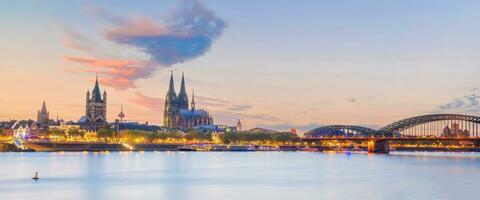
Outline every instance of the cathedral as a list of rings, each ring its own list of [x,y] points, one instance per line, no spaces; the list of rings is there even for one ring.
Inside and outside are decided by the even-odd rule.
[[[213,119],[211,115],[205,110],[201,109],[196,109],[195,104],[194,94],[192,92],[192,97],[189,109],[189,103],[188,96],[186,92],[185,80],[182,73],[182,77],[180,91],[177,97],[177,95],[174,88],[173,73],[172,73],[170,78],[169,89],[166,95],[164,111],[164,115],[163,122],[164,127],[172,129],[189,129],[197,126],[208,125],[213,125]]]
[[[98,75],[97,75],[94,87],[91,94],[87,90],[86,97],[86,111],[85,115],[79,120],[79,124],[81,124],[83,128],[87,129],[96,130],[106,123],[108,123],[106,119],[107,119],[106,112],[107,114],[107,94],[105,90],[103,93],[103,97],[102,97],[99,86],[98,79]]]

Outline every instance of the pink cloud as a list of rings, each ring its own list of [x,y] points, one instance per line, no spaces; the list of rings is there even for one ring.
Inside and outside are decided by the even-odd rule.
[[[136,104],[144,107],[153,111],[160,113],[162,113],[164,108],[164,99],[158,98],[159,97],[154,97],[146,96],[136,91],[135,96],[131,101]]]
[[[207,53],[217,38],[221,36],[226,24],[223,20],[215,16],[214,12],[207,9],[197,0],[181,0],[178,8],[171,12],[163,22],[147,16],[133,17],[123,14],[119,15],[93,5],[87,6],[87,12],[100,19],[108,22],[109,26],[104,28],[103,35],[106,40],[121,45],[132,47],[150,57],[145,61],[135,61],[128,59],[121,60],[117,59],[107,59],[99,58],[98,54],[92,58],[65,56],[64,59],[70,62],[87,67],[76,71],[83,72],[97,72],[103,75],[100,80],[106,85],[114,88],[124,90],[136,87],[135,82],[140,79],[150,78],[155,71],[165,68],[197,58]],[[92,53],[93,48],[96,44],[77,32],[64,26],[60,27],[65,36],[63,42],[66,47],[85,52]]]
[[[100,78],[100,82],[110,87],[122,90],[133,88],[136,88],[135,81],[142,78],[150,77],[156,69],[154,67],[150,66],[148,62],[140,63],[135,61],[127,60],[100,59],[96,58],[89,58],[79,57],[65,56],[64,59],[71,62],[88,67],[78,71],[85,72],[96,72],[102,75]]]
[[[125,38],[137,36],[153,36],[161,34],[167,34],[168,30],[163,27],[157,25],[151,18],[144,17],[140,17],[127,22],[126,22],[121,26],[117,26],[107,30],[105,33],[105,37],[110,40],[121,40],[121,38]]]
[[[118,68],[125,67],[123,66],[135,64],[135,62],[134,61],[124,60],[107,60],[109,59],[102,60],[104,59],[88,58],[69,56],[65,56],[64,58],[69,61],[81,64],[84,64],[88,66],[97,67],[101,67]]]

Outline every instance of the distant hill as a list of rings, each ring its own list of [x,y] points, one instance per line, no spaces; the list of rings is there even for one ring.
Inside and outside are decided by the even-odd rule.
[[[248,132],[255,133],[277,133],[277,131],[267,129],[256,127],[258,128],[254,128],[248,131]]]

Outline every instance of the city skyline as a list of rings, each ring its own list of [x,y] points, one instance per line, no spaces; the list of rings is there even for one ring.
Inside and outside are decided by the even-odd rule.
[[[2,76],[1,84],[8,86],[0,97],[0,120],[34,118],[44,99],[52,117],[57,115],[66,120],[78,120],[84,111],[84,91],[91,90],[96,71],[100,73],[102,89],[109,92],[108,121],[113,121],[123,107],[127,120],[162,124],[164,94],[168,89],[168,79],[172,70],[177,81],[185,71],[187,84],[195,86],[196,102],[199,107],[208,109],[220,124],[233,124],[240,118],[245,128],[264,127],[279,130],[294,128],[305,130],[325,124],[352,124],[379,127],[393,121],[418,114],[442,112],[478,115],[480,111],[478,91],[480,70],[475,53],[478,49],[475,33],[480,30],[475,21],[478,15],[473,8],[477,2],[463,0],[453,7],[445,1],[438,1],[434,4],[411,1],[368,4],[372,7],[359,6],[353,1],[328,2],[304,1],[300,3],[281,1],[268,10],[269,1],[255,3],[255,8],[247,9],[250,2],[188,1],[173,1],[151,2],[139,4],[131,0],[117,3],[77,1],[46,6],[41,2],[18,1],[7,4],[15,8],[0,13],[0,20],[4,25],[1,29],[6,37],[1,44],[0,73],[12,76]],[[183,45],[203,46],[192,52],[176,51],[176,56],[168,56],[161,47],[146,47],[142,41],[153,38],[155,42],[174,49],[180,46],[168,46],[180,41]],[[216,22],[214,27],[187,20],[200,16],[207,22]],[[177,35],[179,31],[191,26],[197,28]],[[328,12],[332,8],[341,13]],[[311,17],[319,20],[308,21]],[[380,12],[382,19],[376,17]]]

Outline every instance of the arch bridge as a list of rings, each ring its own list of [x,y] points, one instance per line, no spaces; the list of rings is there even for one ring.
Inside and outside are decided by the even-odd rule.
[[[360,126],[350,125],[329,125],[327,126],[319,127],[309,131],[304,134],[307,137],[370,137],[375,135],[376,131],[376,130],[369,128]]]
[[[453,114],[431,114],[429,115],[425,115],[417,116],[401,120],[390,124],[378,130],[376,134],[379,135],[389,135],[393,134],[402,136],[403,137],[479,137],[479,133],[480,117],[467,115]]]
[[[368,141],[368,146],[369,152],[382,152],[384,153],[389,151],[389,141],[396,141],[408,142],[425,141],[435,142],[442,141],[466,141],[473,142],[475,146],[480,148],[480,117],[476,116],[455,114],[432,114],[428,115],[424,115],[403,119],[390,124],[378,130],[360,126],[348,125],[334,125],[319,127],[309,131],[304,134],[303,141],[308,142],[335,140],[360,141]]]

